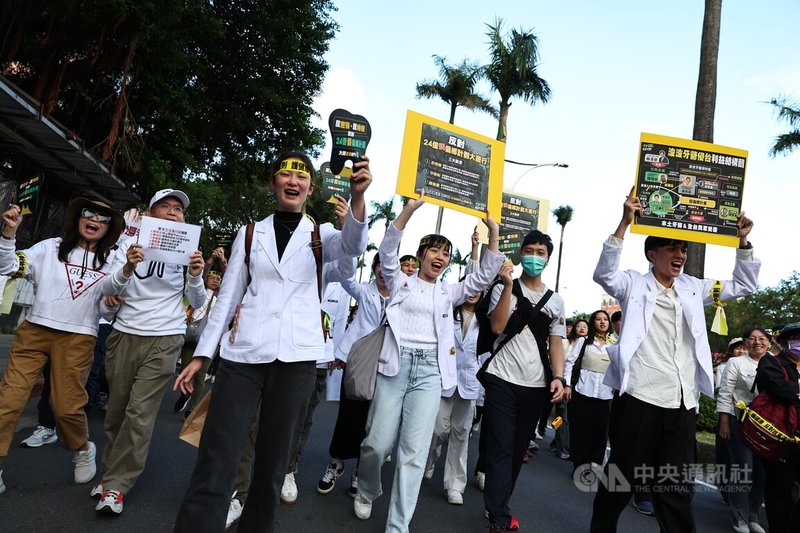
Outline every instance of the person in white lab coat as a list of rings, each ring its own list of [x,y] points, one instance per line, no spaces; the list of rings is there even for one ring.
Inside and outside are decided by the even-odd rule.
[[[612,404],[609,430],[611,445],[611,455],[605,468],[619,479],[620,474],[631,485],[653,487],[652,496],[658,522],[663,531],[695,531],[691,506],[692,481],[685,471],[694,460],[696,413],[700,393],[714,397],[711,354],[707,336],[704,306],[714,302],[715,287],[719,289],[718,300],[727,300],[751,294],[756,288],[760,262],[753,257],[752,247],[747,239],[754,223],[742,213],[737,221],[739,240],[732,280],[722,281],[695,278],[682,272],[687,257],[685,241],[651,236],[646,239],[644,249],[652,268],[644,274],[631,270],[624,271],[619,268],[623,239],[635,216],[642,213],[641,202],[631,191],[624,204],[623,215],[615,231],[606,241],[594,273],[594,280],[621,303],[624,325],[618,342],[607,348],[610,361],[603,383],[616,391]],[[591,532],[616,531],[618,517],[631,498],[631,487],[615,486],[613,492],[601,483],[597,490],[591,524]],[[643,475],[642,464],[653,470],[652,476]],[[671,467],[680,473],[676,476],[668,475]]]
[[[232,253],[218,299],[196,349],[194,358],[176,379],[175,387],[190,392],[193,375],[214,352],[221,338],[220,363],[192,477],[173,529],[177,532],[218,532],[224,530],[236,470],[250,427],[260,403],[259,432],[256,444],[254,475],[238,528],[240,532],[271,531],[298,426],[302,424],[316,377],[316,362],[324,354],[324,341],[320,318],[320,300],[312,238],[314,223],[303,214],[306,200],[314,191],[314,170],[310,159],[300,152],[290,151],[280,155],[270,169],[269,184],[275,195],[277,211],[262,221],[256,222],[250,247],[249,263],[245,263],[246,227],[240,229],[232,247]],[[354,167],[351,183],[351,208],[341,232],[325,224],[319,227],[323,259],[325,263],[362,254],[368,244],[364,194],[372,179],[368,159],[364,156]]]

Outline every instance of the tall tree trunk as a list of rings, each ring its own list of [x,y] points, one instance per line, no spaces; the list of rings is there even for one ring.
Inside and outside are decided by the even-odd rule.
[[[563,243],[563,237],[565,228],[565,224],[561,228],[559,248],[559,253],[557,265],[557,276],[555,288],[555,292],[558,292],[559,288],[560,277],[560,273],[562,261]]]
[[[500,112],[498,128],[497,139],[502,142],[506,142],[507,134],[507,121],[510,105],[510,103],[506,101],[500,101]]]
[[[713,143],[713,136],[717,80],[717,68],[720,32],[721,8],[722,0],[705,0],[705,10],[702,34],[700,60],[695,107],[693,139]],[[684,269],[686,273],[700,278],[704,278],[705,245],[698,243],[689,243],[687,260]]]
[[[128,77],[131,69],[137,45],[138,38],[134,36],[129,45],[127,55],[125,59],[121,76],[121,85],[111,125],[107,142],[101,157],[102,161],[110,161],[119,135],[122,118],[127,107],[126,100],[126,90]]]

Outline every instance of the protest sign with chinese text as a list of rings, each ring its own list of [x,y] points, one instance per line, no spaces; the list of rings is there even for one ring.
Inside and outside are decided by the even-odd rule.
[[[502,182],[505,144],[460,127],[408,110],[396,192],[404,196],[416,198],[420,189],[424,189],[427,202],[483,218],[488,211],[498,220],[502,199]]]
[[[631,226],[631,232],[681,240],[737,247],[739,243],[737,221],[742,207],[747,151],[698,141],[642,133],[634,194],[641,200],[643,211]]]
[[[151,217],[143,216],[140,223],[138,241],[142,246],[142,250],[147,260],[172,264],[189,265],[191,255],[198,247],[201,230],[200,226]]]

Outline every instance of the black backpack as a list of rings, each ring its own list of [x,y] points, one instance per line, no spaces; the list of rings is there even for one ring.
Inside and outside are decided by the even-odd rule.
[[[487,352],[493,353],[484,363],[477,374],[479,381],[483,382],[483,376],[491,361],[504,345],[528,325],[536,341],[548,384],[552,378],[547,347],[549,332],[550,318],[541,310],[553,294],[552,290],[548,289],[535,306],[523,295],[519,279],[515,279],[512,286],[512,294],[517,298],[517,307],[511,314],[504,330],[505,337],[495,350],[494,343],[498,336],[492,332],[488,310],[491,297],[491,293],[498,282],[493,283],[484,299],[479,303],[479,307],[486,302],[481,308],[476,307],[475,315],[479,321],[479,334],[476,354],[480,355]],[[481,336],[485,344],[481,345]],[[481,347],[487,347],[487,349],[481,350]]]

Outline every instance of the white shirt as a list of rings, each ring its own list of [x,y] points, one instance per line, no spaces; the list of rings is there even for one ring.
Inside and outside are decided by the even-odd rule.
[[[405,320],[401,321],[397,335],[401,346],[413,348],[428,349],[435,349],[437,345],[437,333],[434,326],[433,316],[434,310],[433,293],[435,285],[419,279],[415,288],[403,302],[400,307],[405,316]]]
[[[609,400],[613,398],[613,389],[602,382],[606,374],[581,368],[578,380],[575,386],[575,390],[583,396],[605,400]],[[587,337],[579,337],[565,360],[564,376],[567,384],[571,383],[572,372],[583,345]],[[601,345],[595,340],[591,345],[587,346],[586,352],[592,351],[605,357],[609,357],[606,350],[606,345]]]
[[[679,408],[682,400],[686,409],[694,409],[699,403],[699,393],[695,382],[696,364],[692,349],[693,339],[683,318],[682,305],[674,288],[667,288],[656,281],[659,291],[656,296],[654,313],[647,333],[631,360],[629,381],[626,392],[645,402],[665,408]]]
[[[730,359],[726,364],[720,387],[716,410],[720,413],[736,414],[734,408],[740,399],[749,404],[757,394],[751,391],[759,362],[754,360],[748,355],[742,355]]]
[[[510,383],[527,387],[543,387],[547,386],[545,373],[535,337],[526,324],[523,330],[506,343],[494,357],[487,368],[488,372]],[[551,318],[549,335],[566,337],[566,330],[564,316],[564,302],[560,295],[554,293],[540,310]],[[520,283],[523,295],[535,306],[544,294],[547,288],[540,292],[536,292],[530,289],[524,284]],[[502,283],[494,287],[489,308],[489,315],[493,311],[499,300],[503,289]],[[517,298],[512,293],[509,304],[511,313],[516,309]],[[501,342],[505,335],[500,334],[496,342]]]

